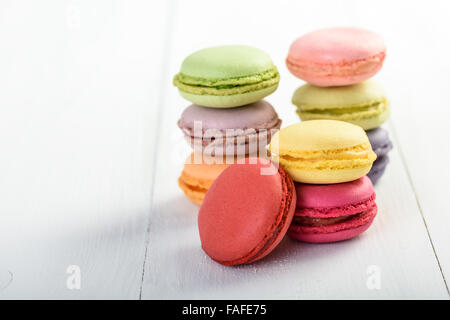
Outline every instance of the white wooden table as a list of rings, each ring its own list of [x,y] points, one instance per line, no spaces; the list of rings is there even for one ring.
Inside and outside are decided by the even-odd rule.
[[[449,116],[450,55],[448,1],[241,1],[91,1],[87,0],[5,1],[0,7],[0,298],[52,298],[73,299],[100,298],[146,299],[161,298],[285,298],[290,299],[323,298],[367,298],[371,299],[418,298],[449,299],[450,259],[450,190],[447,183],[450,179]],[[271,55],[281,74],[280,88],[267,99],[275,106],[285,126],[298,121],[290,102],[291,94],[302,82],[288,73],[284,61],[290,43],[299,35],[318,28],[337,25],[356,25],[374,30],[385,36],[389,52],[384,68],[376,77],[387,90],[392,104],[392,117],[386,125],[395,145],[387,172],[376,187],[379,214],[370,230],[356,239],[336,244],[312,245],[298,243],[286,238],[269,257],[252,265],[230,268],[213,263],[201,250],[196,225],[197,207],[189,202],[178,188],[176,181],[189,150],[175,122],[188,103],[179,96],[171,81],[185,56],[203,47],[222,44],[249,44],[263,49]]]

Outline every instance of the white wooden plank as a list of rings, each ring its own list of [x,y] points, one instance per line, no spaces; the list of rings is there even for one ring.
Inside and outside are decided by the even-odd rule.
[[[183,156],[189,152],[176,126],[176,121],[187,104],[168,81],[160,135],[162,140],[159,146],[150,230],[150,236],[142,298],[288,298],[292,299],[315,298],[448,298],[447,291],[414,195],[397,149],[392,152],[392,160],[385,176],[376,188],[378,197],[379,215],[371,229],[359,238],[338,244],[315,245],[300,244],[286,238],[273,254],[261,262],[236,268],[223,267],[211,261],[201,250],[196,225],[197,207],[189,203],[177,188],[176,180],[182,168]],[[396,20],[364,11],[353,1],[333,1],[309,3],[289,1],[277,1],[277,6],[268,1],[259,1],[257,9],[252,2],[230,1],[218,11],[216,5],[207,1],[180,2],[175,15],[174,37],[171,44],[169,74],[175,75],[183,58],[188,54],[202,47],[220,44],[235,43],[254,45],[268,51],[279,68],[282,78],[279,89],[267,100],[273,103],[285,125],[298,121],[290,102],[292,91],[302,83],[288,73],[283,62],[289,45],[294,38],[308,31],[326,26],[353,24],[371,27],[383,34],[398,24]],[[380,272],[381,286],[379,290],[370,290],[367,285],[368,278],[374,270]],[[395,78],[398,70],[390,64],[381,80],[387,77]],[[390,2],[377,3],[383,12],[389,9]],[[401,83],[392,81],[391,91],[400,90]],[[402,119],[394,112],[394,122]],[[384,25],[378,29],[381,20]]]
[[[377,188],[379,215],[371,229],[365,234],[354,240],[335,244],[317,245],[302,244],[286,238],[280,246],[266,259],[254,264],[236,268],[224,267],[210,260],[200,249],[196,220],[197,208],[186,200],[181,193],[174,194],[175,178],[168,167],[161,172],[169,182],[156,191],[156,196],[160,199],[152,214],[151,239],[148,258],[151,262],[144,285],[144,298],[211,299],[281,299],[392,298],[446,298],[446,292],[424,229],[413,195],[408,187],[407,179],[396,150],[394,150],[391,164],[386,173],[390,178],[381,180]],[[381,289],[377,290],[368,290],[367,283],[373,265],[380,269]]]
[[[450,234],[449,230],[450,218],[449,188],[446,182],[450,180],[450,171],[448,167],[450,160],[448,121],[450,117],[450,104],[447,98],[450,80],[450,43],[448,39],[450,3],[446,1],[434,1],[428,5],[410,6],[404,22],[388,33],[391,44],[389,67],[396,71],[385,80],[391,89],[390,93],[392,102],[393,123],[400,148],[416,193],[416,198],[420,207],[444,275],[448,283],[450,276]],[[396,3],[393,10],[402,6]],[[389,11],[386,15],[393,15]]]
[[[0,38],[2,42],[0,53],[0,104],[2,112],[0,119],[1,170],[0,189],[0,298],[139,298],[150,202],[154,137],[161,70],[160,65],[167,7],[165,2],[134,1],[132,6],[128,1],[55,1],[46,2],[22,1],[4,1],[0,6]],[[81,290],[69,290],[66,285],[67,267],[75,264],[81,268]]]

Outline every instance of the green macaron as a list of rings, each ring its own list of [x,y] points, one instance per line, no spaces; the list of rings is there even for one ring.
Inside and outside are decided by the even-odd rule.
[[[187,100],[201,106],[221,108],[237,107],[255,102],[267,96],[276,90],[280,79],[278,71],[271,59],[263,50],[247,46],[230,45],[224,46],[212,47],[200,50],[190,55],[183,61],[180,72],[174,77],[173,82],[183,97]]]
[[[322,119],[339,120],[349,122],[358,125],[366,130],[372,129],[378,127],[388,119],[390,112],[389,102],[386,98],[385,94],[381,87],[373,80],[369,80],[354,85],[337,87],[319,87],[309,84],[304,85],[297,89],[294,94],[292,99],[292,103],[297,106],[297,113],[302,120],[313,120]]]

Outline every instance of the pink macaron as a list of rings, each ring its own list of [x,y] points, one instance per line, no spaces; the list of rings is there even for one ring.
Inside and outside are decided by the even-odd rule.
[[[368,229],[377,213],[377,206],[375,202],[375,193],[370,179],[366,176],[357,180],[345,183],[324,185],[316,185],[296,183],[297,205],[293,221],[288,232],[289,236],[300,241],[314,243],[318,243],[337,242],[355,237]]]
[[[307,34],[299,38],[293,42],[290,48],[286,62],[288,68],[292,74],[305,81],[314,85],[325,87],[330,86],[340,86],[356,84],[372,77],[381,69],[386,53],[386,46],[382,38],[377,34],[371,31],[359,28],[351,27],[338,27],[334,28],[322,29]]]

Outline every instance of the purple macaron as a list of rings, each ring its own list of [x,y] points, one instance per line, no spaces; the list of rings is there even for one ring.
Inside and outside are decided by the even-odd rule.
[[[388,131],[380,127],[379,128],[373,129],[366,132],[370,142],[373,150],[376,154],[377,158],[368,174],[368,176],[371,180],[374,185],[383,174],[387,165],[389,162],[388,152],[394,147],[389,137]]]
[[[239,107],[229,109],[211,108],[204,107],[193,104],[188,107],[184,110],[178,123],[184,134],[187,141],[195,151],[200,152],[207,153],[211,155],[239,155],[252,154],[265,150],[266,145],[270,142],[271,136],[281,127],[281,121],[273,107],[266,100],[261,100],[254,103]]]

